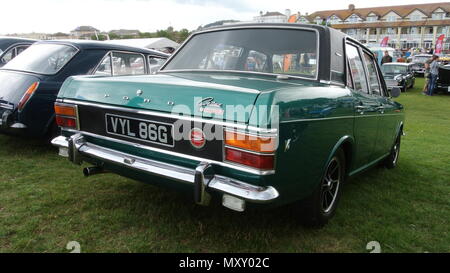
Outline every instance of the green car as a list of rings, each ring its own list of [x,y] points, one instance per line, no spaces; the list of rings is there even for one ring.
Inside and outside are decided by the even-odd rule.
[[[85,176],[110,172],[152,184],[182,190],[192,195],[195,202],[201,205],[208,205],[211,199],[218,198],[225,207],[241,212],[250,207],[271,207],[297,202],[300,218],[308,225],[323,226],[334,215],[341,194],[344,180],[380,163],[389,168],[395,167],[398,161],[404,118],[403,106],[389,98],[399,96],[400,90],[395,88],[388,93],[382,74],[372,53],[357,41],[328,27],[296,24],[243,24],[210,29],[195,33],[173,54],[156,75],[114,77],[78,76],[67,79],[60,90],[55,107],[56,119],[63,133],[51,142],[59,148],[59,153],[75,164],[89,163],[93,166],[82,169]]]

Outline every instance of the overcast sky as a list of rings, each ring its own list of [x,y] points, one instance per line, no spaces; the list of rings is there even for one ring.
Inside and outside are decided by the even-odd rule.
[[[15,0],[13,1],[1,1],[0,8],[0,34],[38,32],[52,33],[59,32],[68,32],[80,25],[91,25],[102,31],[121,28],[132,29],[138,29],[142,31],[154,31],[172,26],[176,29],[186,28],[192,31],[199,26],[220,20],[231,19],[246,21],[250,20],[261,11],[279,11],[283,13],[288,8],[293,12],[310,13],[318,10],[345,9],[351,3],[355,4],[357,8],[379,6],[440,2],[437,0],[368,0],[332,1],[318,0],[314,1],[296,0],[168,0]]]

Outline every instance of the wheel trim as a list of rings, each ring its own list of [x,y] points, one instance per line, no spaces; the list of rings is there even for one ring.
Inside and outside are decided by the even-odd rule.
[[[399,155],[399,144],[398,142],[394,145],[393,150],[393,156],[392,163],[395,165],[397,162]]]
[[[337,157],[334,157],[330,162],[327,168],[325,175],[322,180],[321,191],[321,207],[324,213],[327,213],[331,211],[336,201],[340,185],[342,175],[341,174],[341,165]]]

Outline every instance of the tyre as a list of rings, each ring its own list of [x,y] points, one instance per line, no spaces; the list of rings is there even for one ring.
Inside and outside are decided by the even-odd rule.
[[[333,156],[328,163],[324,173],[318,186],[309,198],[307,198],[300,203],[302,213],[301,218],[302,223],[307,226],[319,228],[324,226],[334,215],[341,195],[343,183],[345,178],[345,172],[346,168],[345,155],[343,150],[339,149]]]
[[[401,140],[401,136],[398,136],[397,139],[394,144],[389,155],[384,161],[384,166],[389,169],[392,169],[396,167],[398,162],[400,152]]]

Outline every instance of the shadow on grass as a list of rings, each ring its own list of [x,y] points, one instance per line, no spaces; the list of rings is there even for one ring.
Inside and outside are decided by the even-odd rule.
[[[48,140],[30,138],[26,137],[15,136],[7,135],[0,135],[0,153],[8,155],[9,154],[21,154],[24,156],[30,155],[35,156],[37,152],[40,154],[44,153],[55,152],[56,148],[52,147]]]

